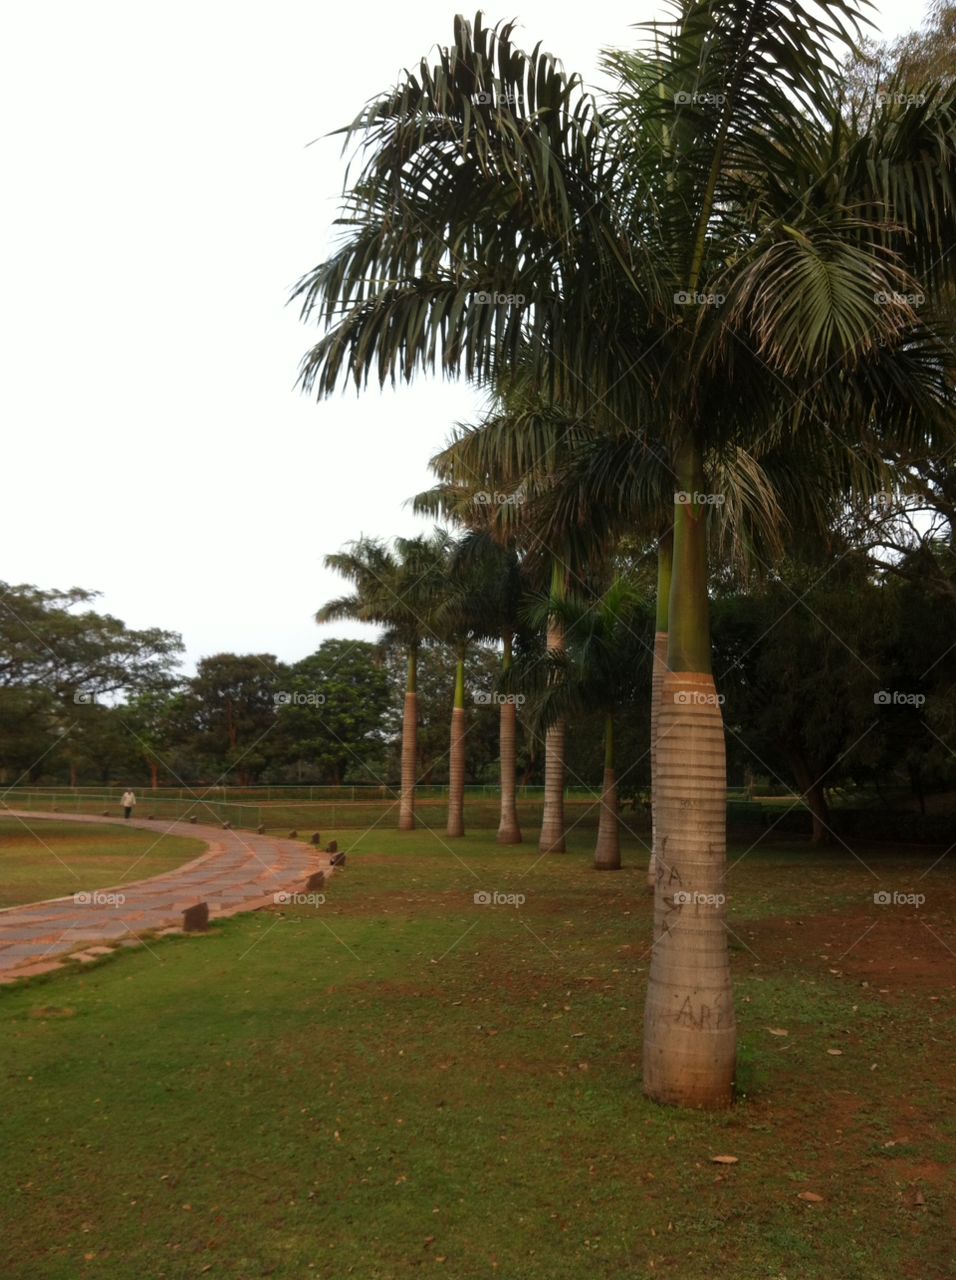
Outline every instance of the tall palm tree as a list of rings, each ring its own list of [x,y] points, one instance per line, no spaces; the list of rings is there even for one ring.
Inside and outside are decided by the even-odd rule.
[[[392,549],[377,539],[362,538],[350,543],[347,550],[325,556],[325,565],[354,583],[354,593],[329,601],[316,612],[316,621],[320,623],[341,619],[352,619],[384,626],[386,642],[399,646],[406,653],[407,675],[403,711],[399,813],[398,830],[412,830],[415,826],[415,795],[418,766],[417,733],[418,720],[417,665],[421,644],[437,637],[431,622],[443,583],[445,548],[442,537],[395,538]]]
[[[467,531],[459,541],[457,558],[479,575],[482,584],[481,603],[484,624],[502,643],[502,675],[505,681],[512,666],[516,634],[520,628],[519,608],[523,595],[530,584],[524,571],[514,530],[500,519],[500,507],[515,507],[511,494],[504,495],[505,502],[496,501],[497,489],[486,490],[469,477],[465,480],[445,479],[431,489],[417,495],[412,501],[415,513],[440,515],[465,527]],[[499,823],[496,841],[505,844],[523,843],[517,808],[517,707],[513,696],[502,696],[499,701]],[[448,475],[452,472],[439,454],[431,463],[437,475]]]
[[[442,594],[433,614],[435,627],[456,654],[456,672],[451,721],[447,834],[451,837],[464,837],[464,807],[466,764],[467,715],[465,698],[467,657],[470,644],[475,640],[497,638],[495,611],[499,602],[500,584],[497,577],[502,566],[496,548],[487,541],[464,537],[457,542],[445,533],[445,571]]]
[[[531,370],[543,395],[588,415],[596,406],[636,434],[649,433],[664,444],[675,488],[673,562],[668,611],[668,669],[663,678],[657,745],[659,852],[652,957],[645,1017],[643,1089],[658,1102],[718,1108],[732,1100],[736,1038],[723,910],[726,783],[722,723],[710,664],[706,508],[714,489],[704,461],[715,448],[802,436],[828,452],[852,423],[848,449],[879,420],[915,449],[942,437],[952,412],[953,355],[915,298],[934,295],[956,272],[956,90],[934,84],[917,104],[889,96],[867,119],[845,117],[836,57],[863,13],[852,1],[677,0],[671,21],[653,25],[643,48],[605,59],[618,85],[600,107],[547,54],[515,50],[507,23],[493,30],[456,18],[453,44],[366,108],[347,131],[363,140],[364,167],[346,195],[346,237],[339,249],[297,286],[304,314],[327,329],[302,362],[302,386],[326,395],[342,380],[409,380],[419,368],[490,379],[500,388]]]
[[[632,697],[642,661],[644,619],[641,615],[642,602],[634,586],[617,578],[597,599],[571,592],[558,602],[548,598],[531,613],[539,623],[559,619],[567,640],[564,651],[551,654],[548,661],[559,669],[560,679],[546,683],[537,701],[536,718],[544,726],[577,714],[599,711],[604,717],[604,765],[594,866],[598,870],[620,869],[620,822],[614,740],[614,719],[616,710]]]

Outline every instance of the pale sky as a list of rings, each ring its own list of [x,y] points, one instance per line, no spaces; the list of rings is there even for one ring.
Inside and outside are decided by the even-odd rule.
[[[0,503],[0,580],[102,591],[99,607],[138,627],[157,625],[183,633],[190,663],[213,651],[270,652],[292,662],[332,635],[363,635],[362,627],[314,625],[313,611],[345,584],[322,568],[322,557],[362,533],[385,537],[429,528],[402,504],[432,481],[426,465],[457,419],[471,419],[476,399],[467,387],[422,380],[398,393],[347,394],[317,405],[293,389],[299,358],[315,336],[286,302],[291,284],[324,256],[344,172],[337,140],[321,139],[438,43],[450,42],[455,5],[430,0],[329,5],[288,0],[256,5],[237,0],[169,0],[161,5],[125,0],[38,0],[4,7],[0,35],[0,98],[5,196],[0,217],[3,473]],[[529,0],[484,11],[491,21],[520,15],[526,48],[540,40],[571,69],[593,79],[599,47],[633,42],[629,26],[662,11],[650,0],[628,5],[601,0],[565,7]],[[891,0],[876,9],[884,35],[894,35],[918,22],[922,9]]]

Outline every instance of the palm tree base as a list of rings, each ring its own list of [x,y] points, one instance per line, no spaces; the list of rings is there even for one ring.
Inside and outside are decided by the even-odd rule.
[[[496,842],[500,844],[507,844],[511,845],[524,843],[520,828],[515,827],[499,828],[496,834]]]
[[[654,920],[654,937],[645,1009],[643,1089],[648,1097],[663,1104],[716,1110],[731,1105],[735,1072],[736,1032],[731,987],[724,898],[726,806],[726,775],[723,724],[712,675],[669,671],[664,680],[660,713],[657,768],[659,841]]]
[[[539,853],[567,853],[565,838],[562,836],[556,837],[550,837],[546,839],[542,836],[539,840],[538,849]]]

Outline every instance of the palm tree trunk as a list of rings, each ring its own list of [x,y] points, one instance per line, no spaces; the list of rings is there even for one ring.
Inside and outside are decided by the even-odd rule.
[[[466,719],[464,696],[465,645],[461,645],[458,652],[454,700],[451,721],[448,812],[446,834],[450,837],[463,837],[465,833],[463,810],[464,800]]]
[[[416,824],[415,815],[415,793],[417,762],[417,725],[418,721],[417,698],[417,646],[411,646],[408,653],[407,686],[404,703],[402,736],[400,801],[398,830],[413,830]]]
[[[706,1108],[725,1107],[731,1102],[735,1068],[736,1038],[724,909],[726,818],[726,771],[722,720],[710,667],[705,508],[676,502],[673,575],[669,611],[668,671],[664,675],[659,718],[657,774],[659,843],[653,943],[645,1011],[643,1088],[648,1097],[663,1103]],[[690,442],[681,449],[677,462],[680,488],[691,493],[703,489],[701,455]]]
[[[614,740],[613,717],[608,712],[605,722],[605,759],[598,832],[593,866],[598,870],[614,870],[621,868],[620,841],[620,826],[618,804],[618,793],[614,757]]]
[[[659,539],[658,554],[657,610],[653,659],[650,722],[651,806],[652,828],[652,842],[647,874],[648,890],[654,892],[656,884],[658,843],[658,827],[656,819],[657,795],[657,742],[659,726],[659,713],[664,674],[667,668],[669,594],[671,585],[673,554],[673,533],[669,530]]]
[[[539,852],[566,852],[564,804],[566,723],[563,718],[555,721],[545,732],[545,787],[539,845]],[[553,615],[549,620],[547,632],[547,647],[549,652],[563,653],[565,649],[564,625]],[[564,573],[559,563],[555,560],[552,576],[552,597],[561,598],[564,592]]]
[[[516,808],[516,717],[517,709],[513,700],[505,699],[500,705],[499,737],[500,775],[500,815],[497,842],[505,844],[515,844],[523,842]],[[507,672],[512,664],[512,634],[507,630],[503,637],[503,648],[502,671]]]

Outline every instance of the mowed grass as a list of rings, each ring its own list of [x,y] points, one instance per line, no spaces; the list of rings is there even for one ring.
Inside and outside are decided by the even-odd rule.
[[[101,889],[156,875],[200,856],[205,851],[205,842],[112,825],[81,825],[67,821],[36,821],[0,817],[0,908],[65,896],[75,892]]]
[[[629,841],[624,872],[597,875],[588,866],[592,837],[576,832],[569,853],[540,859],[533,845],[500,849],[487,834],[454,841],[423,831],[328,832],[349,855],[319,901],[233,918],[198,939],[168,939],[67,978],[55,975],[1,991],[5,1195],[0,1200],[0,1274],[13,1278],[327,1277],[378,1280],[424,1275],[525,1280],[672,1276],[677,1280],[884,1280],[939,1280],[952,1276],[956,1129],[953,1017],[956,982],[953,868],[930,853],[816,852],[797,845],[758,846],[732,867],[729,922],[740,1038],[739,1101],[727,1114],[684,1113],[650,1104],[640,1093],[640,1033],[651,926],[641,850]],[[905,892],[919,884],[926,900],[921,908],[875,906],[873,889]],[[475,903],[476,892],[524,897],[524,902]]]

